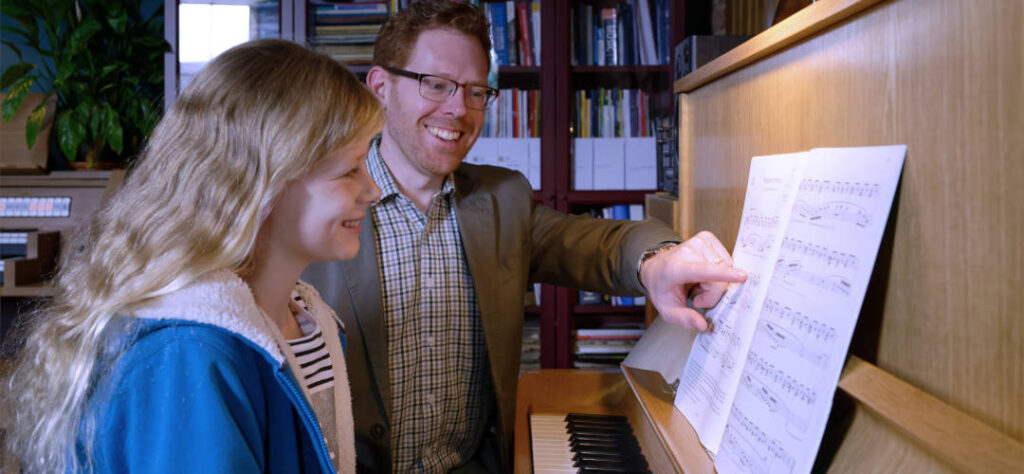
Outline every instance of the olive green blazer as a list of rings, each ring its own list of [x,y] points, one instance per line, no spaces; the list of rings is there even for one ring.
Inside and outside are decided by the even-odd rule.
[[[499,167],[462,164],[454,174],[454,201],[464,249],[476,293],[485,336],[497,409],[494,419],[503,464],[509,466],[521,349],[524,297],[528,283],[538,282],[617,295],[643,295],[643,290],[637,278],[637,259],[648,247],[680,238],[662,223],[609,220],[567,215],[534,203],[532,189],[522,174]],[[372,212],[363,221],[358,255],[350,261],[312,264],[301,277],[314,286],[345,323],[347,345],[346,358],[351,387],[359,470],[381,472],[390,470],[390,422],[391,400],[385,320],[382,313],[382,296]]]

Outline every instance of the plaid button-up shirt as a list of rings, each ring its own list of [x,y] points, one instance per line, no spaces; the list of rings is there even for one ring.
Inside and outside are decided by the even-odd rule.
[[[434,195],[426,215],[417,208],[412,200],[400,193],[394,179],[379,154],[379,137],[372,143],[367,161],[368,171],[382,191],[382,198],[372,206],[383,293],[383,311],[386,319],[392,411],[391,441],[394,472],[445,472],[467,461],[476,452],[484,427],[483,416],[492,403],[488,384],[486,347],[473,284],[466,261],[454,206],[452,176],[448,177],[440,191]]]

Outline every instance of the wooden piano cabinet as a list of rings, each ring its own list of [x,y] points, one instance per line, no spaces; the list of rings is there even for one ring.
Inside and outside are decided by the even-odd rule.
[[[42,232],[32,231],[27,233],[27,251],[24,257],[4,259],[2,296],[34,296],[43,287],[44,281],[52,275],[55,268],[60,246],[59,232]]]
[[[682,235],[710,229],[731,249],[738,230],[750,157],[803,151],[819,147],[848,147],[905,144],[909,148],[890,222],[891,237],[874,270],[885,273],[865,299],[860,321],[850,352],[866,364],[849,368],[839,386],[855,400],[853,421],[842,437],[829,469],[836,472],[1024,472],[1020,443],[1024,440],[1024,297],[1017,282],[1024,280],[1024,89],[1020,84],[1024,63],[1024,2],[992,0],[820,0],[673,84],[679,97],[680,225]]]

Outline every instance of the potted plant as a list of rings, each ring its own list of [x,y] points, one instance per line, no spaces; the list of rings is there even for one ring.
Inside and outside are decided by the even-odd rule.
[[[2,103],[2,117],[7,122],[22,105],[33,85],[48,97],[56,96],[56,118],[53,136],[61,153],[69,162],[84,162],[86,169],[106,161],[125,166],[137,155],[160,116],[163,87],[163,53],[170,49],[163,37],[162,6],[145,19],[136,0],[4,0],[4,14],[16,21],[18,26],[4,26],[5,30],[21,36],[23,45],[3,41],[18,56],[18,62],[7,67],[0,79],[0,87],[8,91]],[[44,99],[29,115],[26,125],[26,142],[31,149],[42,126],[48,101]],[[22,48],[28,48],[38,53],[44,64],[33,64],[23,61]]]

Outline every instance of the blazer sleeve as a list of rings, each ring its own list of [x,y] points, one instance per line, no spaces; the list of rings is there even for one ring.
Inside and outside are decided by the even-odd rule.
[[[581,215],[568,215],[535,203],[532,208],[531,257],[531,275],[533,280],[584,290],[621,295],[641,295],[645,292],[637,277],[637,261],[644,251],[662,242],[682,240],[668,226],[653,220],[639,221],[599,219]]]
[[[261,413],[266,413],[264,392],[259,388],[263,383],[252,364],[267,364],[261,360],[242,360],[229,345],[208,340],[179,335],[171,338],[143,337],[115,366],[117,375],[108,387],[107,400],[97,412],[94,462],[98,472],[160,473],[167,472],[262,472],[265,466],[262,432],[266,429],[267,419],[261,419]]]

